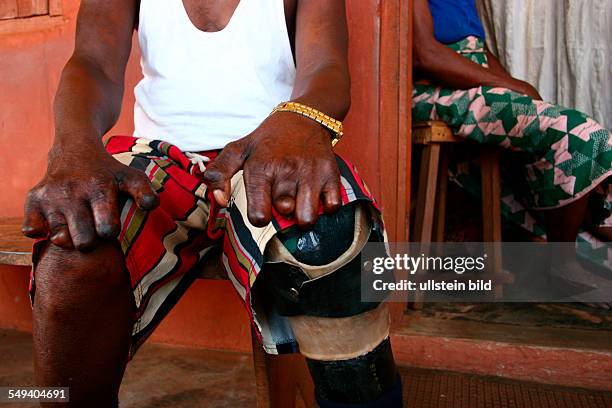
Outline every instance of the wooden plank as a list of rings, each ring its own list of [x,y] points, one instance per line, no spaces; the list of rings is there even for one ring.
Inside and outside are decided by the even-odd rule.
[[[397,202],[395,208],[396,225],[394,235],[389,237],[397,242],[406,242],[410,240],[411,222],[410,217],[411,197],[412,123],[411,111],[412,103],[412,40],[413,36],[412,23],[413,0],[398,0],[397,5],[396,15],[399,20],[397,34],[398,54],[398,113],[397,166]],[[395,302],[388,304],[391,316],[391,331],[395,330],[396,325],[400,322],[406,310],[406,303]]]
[[[399,72],[399,0],[390,1],[384,0],[379,3],[380,17],[380,28],[379,71],[378,84],[380,98],[378,102],[379,106],[379,127],[378,132],[380,142],[378,156],[378,163],[381,188],[381,198],[384,208],[385,219],[387,223],[386,228],[388,236],[391,241],[396,241],[398,236],[403,234],[403,225],[398,222],[397,204],[403,197],[398,196],[399,176],[399,163],[401,159],[398,155],[399,139],[399,75],[403,74]]]
[[[399,154],[398,191],[397,225],[398,225],[397,241],[409,241],[410,235],[411,182],[412,138],[412,94],[413,90],[412,77],[412,20],[413,0],[400,0],[399,5],[399,89],[399,129],[398,150]]]
[[[22,218],[0,218],[0,264],[22,266],[31,266],[32,246],[34,241],[22,235],[21,230]],[[212,251],[206,256],[201,265],[200,279],[227,279],[226,273],[221,264],[220,248]]]
[[[49,30],[64,27],[67,21],[63,17],[59,16],[52,17],[48,15],[43,15],[41,16],[35,16],[24,18],[20,18],[0,19],[0,35],[7,34],[13,35],[16,34],[39,32],[42,30]]]
[[[42,15],[48,14],[48,0],[17,0],[18,12],[18,17],[22,18],[27,17]]]
[[[58,16],[62,14],[61,0],[49,0],[49,15],[52,16]]]
[[[430,121],[426,122],[419,122],[414,124],[413,129],[413,143],[416,144],[441,143],[456,143],[465,142],[465,139],[455,136],[452,131],[444,122],[436,121]]]
[[[17,0],[0,0],[0,20],[16,18],[18,14]]]
[[[32,240],[22,235],[21,228],[22,218],[0,218],[0,264],[16,265],[27,266],[31,265],[31,258]]]

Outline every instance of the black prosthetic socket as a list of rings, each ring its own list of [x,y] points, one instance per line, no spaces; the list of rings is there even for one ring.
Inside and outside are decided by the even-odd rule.
[[[304,230],[300,229],[296,226],[290,228],[277,234],[278,238],[281,242],[295,258],[299,262],[309,265],[318,266],[328,264],[334,261],[347,251],[352,243],[354,236],[355,212],[355,204],[350,204],[341,208],[337,213],[330,215],[320,215],[316,223],[310,230]]]
[[[362,261],[361,256],[357,256],[332,273],[314,280],[310,279],[299,267],[283,263],[267,263],[257,281],[258,290],[266,291],[260,296],[273,302],[279,314],[285,316],[305,315],[323,317],[349,317],[374,309],[380,303],[374,302],[361,302],[361,291]],[[332,262],[345,253],[351,246],[355,233],[355,212],[359,202],[342,207],[337,214],[320,216],[315,226],[310,230],[301,230],[297,228],[291,228],[278,234],[278,239],[299,262],[310,265],[324,265]],[[382,242],[384,238],[383,233],[378,225],[374,223],[369,236],[369,242]]]
[[[362,404],[377,400],[396,386],[397,380],[397,375],[389,338],[387,338],[372,351],[362,356],[347,360],[331,361],[322,361],[307,359],[308,366],[316,388],[317,399],[336,403],[353,404]]]

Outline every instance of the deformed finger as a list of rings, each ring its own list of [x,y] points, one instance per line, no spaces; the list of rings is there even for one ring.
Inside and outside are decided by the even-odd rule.
[[[115,191],[111,192],[103,192],[90,199],[91,207],[97,236],[103,239],[109,239],[116,238],[120,232],[120,223],[119,204],[117,195]]]
[[[272,188],[272,201],[277,211],[284,216],[289,216],[294,213],[296,204],[297,183],[294,180],[282,179],[275,182]]]
[[[41,238],[46,236],[49,232],[48,227],[42,212],[38,204],[28,199],[25,206],[24,219],[22,225],[22,233],[26,236],[32,238]]]
[[[310,183],[303,183],[298,186],[295,215],[298,226],[302,228],[307,228],[312,226],[316,223],[320,201],[320,190]]]
[[[244,174],[245,180],[247,201],[248,205],[248,209],[247,213],[249,221],[256,227],[263,227],[271,221],[272,212],[271,201],[271,180],[262,170],[256,170],[250,171],[246,168]]]
[[[144,172],[131,168],[129,173],[123,175],[118,181],[119,190],[130,195],[138,207],[143,210],[148,211],[152,210],[159,205],[159,198],[152,186],[148,178]]]
[[[68,226],[69,231],[75,248],[80,251],[85,252],[93,249],[96,241],[96,234],[93,217],[89,206],[84,203],[80,203],[78,207],[64,212]]]
[[[70,249],[74,248],[66,220],[63,214],[60,211],[56,210],[45,213],[51,234],[50,237],[50,241],[55,245],[66,249]]]

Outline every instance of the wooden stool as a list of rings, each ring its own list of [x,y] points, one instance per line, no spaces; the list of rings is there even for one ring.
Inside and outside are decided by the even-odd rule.
[[[427,243],[444,241],[447,190],[448,182],[448,156],[444,145],[469,142],[454,135],[449,127],[442,121],[427,121],[413,124],[413,144],[423,146],[416,202],[416,211],[412,236],[412,241]],[[498,243],[502,241],[502,224],[500,196],[501,192],[501,181],[499,169],[499,152],[497,147],[474,144],[474,148],[480,149],[483,232],[483,242]],[[512,275],[502,271],[501,252],[499,245],[487,249],[487,268],[485,277],[492,280],[495,287],[495,298],[501,298],[503,291],[503,285],[513,282]],[[422,306],[423,292],[416,292],[413,307],[419,310]]]

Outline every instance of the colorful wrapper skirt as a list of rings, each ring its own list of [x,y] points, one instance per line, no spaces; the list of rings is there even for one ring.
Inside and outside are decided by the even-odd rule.
[[[440,120],[446,122],[456,135],[474,142],[498,146],[502,149],[502,211],[505,218],[542,238],[547,237],[541,214],[530,210],[557,208],[568,204],[592,192],[591,216],[597,225],[612,226],[612,187],[608,180],[612,172],[612,134],[585,114],[578,111],[531,98],[508,89],[485,86],[463,90],[452,89],[417,82],[414,86],[412,114],[413,121]],[[475,149],[456,149],[449,171],[450,179],[474,195],[480,195],[480,175]],[[612,248],[586,231],[579,233],[578,241],[591,244],[579,246],[582,256],[608,269],[612,269]],[[448,46],[480,66],[489,67],[483,41],[475,37],[470,37]]]
[[[130,197],[121,196],[120,203],[122,229],[118,239],[124,254],[136,305],[130,355],[145,341],[200,274],[200,263],[214,247],[221,248],[221,262],[237,292],[244,301],[254,328],[266,352],[273,354],[297,352],[298,345],[286,318],[266,309],[251,289],[264,265],[264,252],[268,242],[276,233],[295,224],[295,220],[274,212],[272,222],[263,228],[254,227],[247,218],[247,202],[242,170],[232,178],[232,193],[229,208],[222,208],[217,205],[210,191],[201,179],[202,168],[192,160],[193,156],[166,142],[126,136],[113,136],[106,141],[105,148],[116,159],[125,165],[144,171],[159,196],[160,205],[152,211],[146,212],[139,209]],[[378,208],[368,189],[351,164],[337,156],[337,162],[341,176],[341,193],[343,205],[358,201],[371,205],[372,222],[382,231],[383,227]],[[44,239],[35,243],[32,264],[36,265]],[[36,278],[33,267],[30,286],[32,301],[35,295]],[[218,151],[198,153],[214,161]]]

